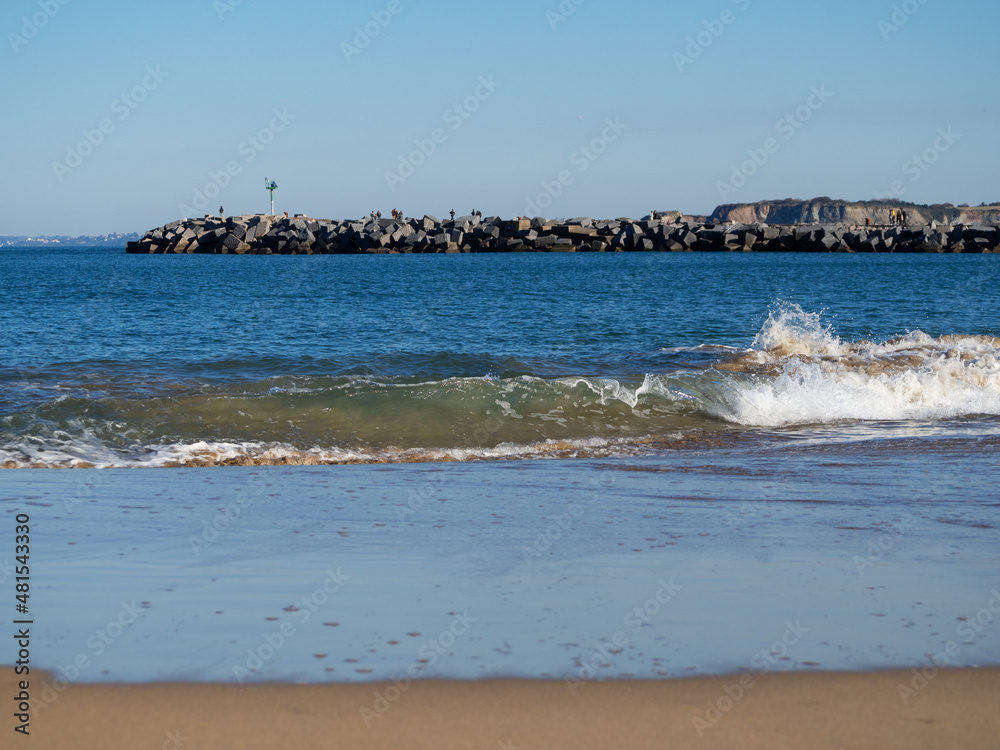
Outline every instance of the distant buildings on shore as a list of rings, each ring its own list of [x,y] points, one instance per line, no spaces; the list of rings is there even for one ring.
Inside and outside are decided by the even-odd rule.
[[[96,236],[79,236],[75,237],[61,236],[43,236],[39,237],[21,236],[6,236],[0,237],[0,247],[94,247],[123,248],[128,242],[138,240],[141,236],[136,233],[114,233]]]

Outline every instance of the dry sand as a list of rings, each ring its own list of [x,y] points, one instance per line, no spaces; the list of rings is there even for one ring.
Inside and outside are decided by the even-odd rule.
[[[0,746],[85,750],[276,748],[412,748],[497,750],[501,748],[765,748],[769,750],[933,748],[1000,749],[1000,669],[940,671],[905,706],[897,687],[914,679],[911,671],[871,673],[805,673],[755,676],[752,688],[700,736],[691,719],[705,718],[709,702],[718,704],[738,678],[695,678],[649,682],[622,681],[584,684],[573,694],[565,682],[502,680],[475,682],[420,681],[403,692],[368,728],[359,710],[374,706],[374,692],[385,693],[387,684],[307,686],[275,685],[248,687],[195,684],[71,686],[44,710],[35,709],[29,739],[15,733],[10,711],[0,735]],[[3,670],[4,685],[13,687],[13,672]],[[32,672],[32,685],[40,689],[43,676]]]

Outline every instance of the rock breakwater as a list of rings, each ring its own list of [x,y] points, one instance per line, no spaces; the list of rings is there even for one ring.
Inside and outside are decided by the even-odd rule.
[[[128,242],[127,252],[146,254],[360,254],[510,252],[749,251],[990,253],[1000,250],[1000,229],[991,225],[873,227],[836,224],[785,225],[718,223],[622,219],[602,220],[583,218],[556,222],[540,218],[507,220],[466,216],[443,222],[429,215],[419,219],[332,220],[255,215],[179,220],[148,232],[137,242]]]

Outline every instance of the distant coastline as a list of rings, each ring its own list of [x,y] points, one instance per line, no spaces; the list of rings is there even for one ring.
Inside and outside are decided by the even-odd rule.
[[[840,229],[840,235],[863,228],[893,228],[892,212],[903,210],[907,216],[903,232],[928,227],[953,230],[957,227],[1000,227],[1000,205],[986,204],[974,207],[949,203],[924,205],[886,199],[863,201],[836,200],[829,198],[766,200],[755,203],[723,204],[707,215],[682,214],[680,211],[656,211],[656,219],[668,225],[686,224],[689,231],[697,232],[701,228],[715,230],[720,225],[823,228],[823,236],[810,238],[813,244]],[[613,220],[527,218],[530,225],[527,230],[517,229],[512,238],[501,233],[500,238],[522,240],[522,243],[473,242],[477,217],[459,217],[454,223],[430,217],[392,221],[382,219],[380,226],[369,231],[363,229],[371,223],[368,218],[342,221],[320,220],[296,216],[323,225],[362,226],[355,234],[367,234],[370,243],[354,242],[353,252],[378,252],[388,246],[388,252],[438,252],[441,240],[418,250],[412,248],[420,243],[380,243],[379,231],[403,229],[404,238],[410,235],[403,225],[408,224],[417,232],[423,231],[433,240],[438,237],[441,229],[455,230],[456,225],[464,223],[468,235],[454,252],[463,252],[462,245],[468,245],[467,252],[501,252],[506,250],[566,249],[565,243],[553,243],[552,248],[542,239],[541,243],[527,241],[532,233],[543,238],[546,234],[554,235],[556,239],[581,239],[571,243],[574,249],[587,251],[585,237],[589,233],[573,232],[566,227],[596,228],[604,240],[614,237],[614,232],[600,232],[601,229],[610,229],[617,222],[618,228],[655,219],[651,213],[642,219],[618,218]],[[177,221],[145,233],[108,233],[102,235],[67,236],[68,235],[0,236],[0,248],[94,248],[123,249],[133,243],[162,238],[162,231],[177,225]],[[919,240],[924,250],[933,249],[933,239],[928,243],[923,238],[893,236],[887,244],[883,235],[871,237],[874,251],[891,251],[894,244],[898,249],[915,244],[899,239]],[[964,252],[964,246],[956,248],[957,232],[942,232],[947,238],[938,237],[944,251]],[[177,252],[177,247],[153,241],[154,249],[147,242],[145,251],[132,244],[131,252]],[[323,246],[323,242],[313,248],[313,252],[351,252],[350,242],[346,248]],[[653,236],[644,238],[653,240],[654,249],[682,249],[670,246],[670,241]],[[852,243],[851,238],[837,249],[863,251],[864,238]],[[485,227],[487,224],[503,227],[505,221],[495,217],[479,218],[478,225]],[[203,226],[199,220],[182,220],[191,222],[189,226],[196,230],[222,217],[205,216]],[[608,248],[621,250],[650,249],[629,246],[627,241],[617,248],[613,242],[607,242]],[[282,216],[257,215],[267,219],[274,227],[281,223]],[[760,245],[754,249],[789,249],[787,246],[767,247],[768,243],[754,242]],[[733,247],[708,247],[703,242],[699,249],[742,249]],[[208,252],[205,249],[185,248],[181,252]],[[283,252],[285,249],[280,242],[271,252]],[[253,216],[236,217],[248,225]],[[432,219],[430,227],[424,227],[424,219]],[[227,219],[225,229],[235,229]],[[767,238],[756,232],[758,242]],[[802,249],[830,249],[831,248],[803,247]],[[238,252],[235,248],[227,248],[228,252]],[[988,249],[995,250],[995,246],[988,243]]]
[[[128,242],[137,241],[141,238],[138,233],[115,233],[95,236],[41,236],[37,237],[29,236],[0,236],[0,248],[6,247],[15,248],[50,247],[70,247],[121,248],[126,246]]]

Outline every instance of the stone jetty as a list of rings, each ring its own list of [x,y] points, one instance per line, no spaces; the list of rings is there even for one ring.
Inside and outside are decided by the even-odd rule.
[[[443,222],[430,215],[419,219],[336,220],[260,215],[178,220],[146,233],[140,241],[127,243],[128,253],[155,254],[243,254],[250,255],[520,252],[747,251],[991,253],[1000,249],[1000,229],[991,225],[936,225],[892,227],[874,227],[839,224],[784,225],[721,223],[700,223],[678,220],[630,219],[598,220],[582,218],[556,222],[541,218],[506,220],[494,217],[465,216]]]

